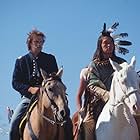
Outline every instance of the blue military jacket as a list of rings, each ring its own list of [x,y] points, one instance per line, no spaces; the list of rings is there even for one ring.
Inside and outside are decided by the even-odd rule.
[[[33,58],[31,53],[29,53],[21,57],[16,60],[15,66],[13,74],[12,83],[13,88],[17,91],[23,96],[30,98],[32,97],[32,94],[28,92],[28,88],[31,86],[35,86],[40,85],[43,79],[42,78],[41,74],[39,74],[37,77],[35,70],[36,66],[39,71],[40,68],[47,72],[49,74],[53,72],[57,72],[58,70],[58,68],[56,60],[54,56],[50,54],[47,54],[43,52],[40,52],[40,53],[35,59]],[[37,66],[34,65],[37,64]],[[40,71],[38,72],[40,73]]]

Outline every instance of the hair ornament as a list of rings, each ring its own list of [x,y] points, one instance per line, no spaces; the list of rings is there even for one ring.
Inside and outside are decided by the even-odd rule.
[[[116,51],[124,55],[127,53],[129,53],[129,50],[123,47],[119,47],[122,46],[128,46],[132,45],[132,42],[125,40],[123,39],[126,37],[128,37],[128,33],[113,34],[116,30],[119,25],[119,22],[115,22],[112,26],[107,29],[106,27],[106,23],[104,23],[102,32],[101,32],[103,36],[109,36],[113,38],[114,39],[115,49]]]

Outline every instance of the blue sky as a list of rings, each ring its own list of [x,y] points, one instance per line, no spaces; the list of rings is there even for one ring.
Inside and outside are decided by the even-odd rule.
[[[14,109],[20,100],[19,94],[12,88],[11,84],[12,74],[16,58],[27,53],[27,48],[26,43],[27,33],[35,28],[45,33],[47,37],[45,45],[43,50],[48,53],[51,53],[55,55],[59,66],[63,65],[64,69],[63,80],[67,87],[68,98],[71,111],[71,114],[76,111],[76,103],[75,99],[77,90],[79,85],[79,78],[80,70],[87,65],[90,61],[95,50],[98,37],[102,29],[103,23],[106,22],[108,27],[115,22],[119,22],[120,24],[116,33],[125,32],[129,32],[128,40],[131,40],[133,44],[129,49],[130,53],[124,56],[122,55],[118,55],[124,58],[129,62],[131,57],[135,55],[137,60],[136,67],[140,71],[139,47],[140,19],[139,13],[140,13],[140,0],[72,0],[11,0],[0,0],[0,45],[1,53],[0,58],[1,62],[0,69],[1,90],[0,103],[0,128],[8,129],[8,125],[6,113],[6,107],[9,106]],[[0,135],[0,139],[5,139],[5,134]]]

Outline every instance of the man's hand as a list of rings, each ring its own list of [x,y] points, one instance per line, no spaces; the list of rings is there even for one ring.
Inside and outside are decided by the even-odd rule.
[[[38,87],[30,87],[28,90],[28,92],[32,93],[30,94],[34,94],[38,93],[40,88]]]
[[[92,84],[89,88],[90,93],[93,94],[99,98],[100,98],[105,102],[107,102],[109,98],[109,91],[106,90],[102,88],[97,86],[92,86]]]

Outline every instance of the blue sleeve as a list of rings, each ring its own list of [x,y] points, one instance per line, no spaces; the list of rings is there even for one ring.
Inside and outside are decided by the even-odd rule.
[[[25,81],[25,74],[22,69],[21,66],[21,64],[20,59],[17,59],[16,61],[14,70],[12,80],[12,84],[13,88],[17,91],[22,95],[26,95],[24,96],[29,97],[31,96],[31,93],[28,92],[28,88],[31,86],[25,83],[27,82],[23,82]]]

